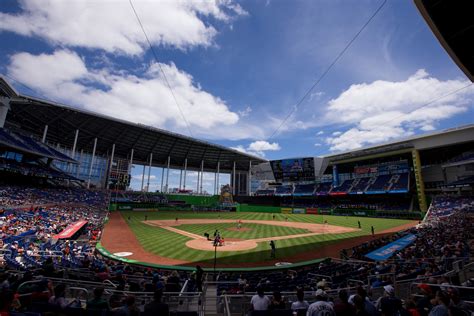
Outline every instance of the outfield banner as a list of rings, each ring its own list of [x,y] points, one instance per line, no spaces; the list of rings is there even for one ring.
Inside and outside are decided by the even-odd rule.
[[[319,208],[307,208],[306,210],[306,214],[319,214],[318,209]]]
[[[288,214],[292,213],[292,208],[281,208],[281,213]]]
[[[66,229],[65,229],[58,234],[53,237],[53,238],[58,239],[65,239],[70,238],[76,233],[85,225],[87,224],[87,221],[83,220],[79,221],[78,221],[66,227]]]
[[[292,212],[294,214],[303,214],[305,213],[305,209],[303,208],[294,208]]]
[[[376,261],[383,261],[388,259],[396,252],[403,249],[414,242],[416,239],[416,235],[412,234],[409,234],[397,240],[367,254],[365,256]]]

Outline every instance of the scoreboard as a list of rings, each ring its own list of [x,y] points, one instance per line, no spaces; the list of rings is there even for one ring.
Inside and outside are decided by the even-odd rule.
[[[296,182],[311,181],[315,181],[314,157],[310,157],[306,158],[298,158],[279,160],[269,161],[276,181],[281,182]]]

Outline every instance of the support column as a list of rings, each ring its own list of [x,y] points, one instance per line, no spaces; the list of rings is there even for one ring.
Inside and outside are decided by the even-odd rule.
[[[81,149],[79,160],[79,163],[77,167],[77,173],[76,177],[79,178],[80,174],[80,171],[82,163],[83,153],[83,149]]]
[[[416,186],[419,205],[420,209],[422,212],[426,212],[428,208],[425,195],[424,184],[421,169],[421,162],[419,152],[417,149],[413,149],[412,152],[413,167],[414,171]]]
[[[218,195],[220,194],[219,190],[220,188],[219,184],[220,180],[220,161],[218,161],[217,168],[217,173],[216,190],[216,194]]]
[[[128,167],[127,182],[128,180],[128,178],[131,177],[131,173],[133,165],[134,151],[133,147],[131,151],[129,166]],[[130,182],[131,184],[131,181]]]
[[[170,162],[170,156],[168,156],[167,164],[166,181],[166,193],[169,193],[169,178]]]
[[[75,136],[71,153],[71,158],[74,159],[75,159],[75,155],[76,151],[77,143],[79,132],[78,128],[75,132]],[[71,169],[72,164],[70,163],[68,163],[68,168],[67,166],[68,173],[71,173],[72,171],[72,167]]]
[[[248,185],[247,190],[248,196],[251,196],[251,174],[252,162],[250,159],[249,164],[248,181]]]
[[[153,154],[151,153],[150,152],[149,165],[148,175],[147,182],[147,192],[151,191],[150,190],[149,188],[150,182],[151,171],[152,165]]]
[[[113,144],[112,149],[111,156],[109,164],[108,173],[106,179],[107,183],[106,188],[110,188],[110,177],[113,166],[114,157],[115,149],[115,144]]]
[[[181,167],[180,170],[180,175],[179,184],[179,188],[177,189],[181,190],[182,182],[183,169]]]
[[[42,138],[42,143],[45,143],[47,135],[48,129],[48,125],[45,125]]]
[[[187,158],[185,158],[184,174],[183,183],[183,189],[186,190],[186,185],[187,169]]]
[[[196,191],[198,195],[199,193],[199,186],[200,176],[200,172],[198,169],[197,174],[197,184]]]
[[[232,192],[234,196],[236,193],[235,187],[236,181],[236,164],[234,160],[233,164],[232,177]]]
[[[10,98],[0,96],[0,128],[3,128],[4,126],[7,114],[10,109]]]
[[[200,190],[201,195],[203,192],[203,172],[204,164],[204,160],[202,160],[201,163],[201,175]]]
[[[87,188],[90,188],[90,184],[92,172],[92,170],[94,162],[95,154],[97,143],[97,138],[94,139],[93,151],[92,155],[91,160],[89,171],[88,177]]]
[[[162,167],[161,183],[160,184],[160,192],[163,193],[164,176],[164,167]]]
[[[139,191],[143,192],[144,186],[144,182],[146,167],[145,163],[143,166],[142,177],[141,186],[141,190]]]

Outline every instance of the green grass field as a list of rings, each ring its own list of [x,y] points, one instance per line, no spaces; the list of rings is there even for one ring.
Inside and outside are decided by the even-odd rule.
[[[264,213],[217,213],[169,212],[125,212],[121,213],[125,219],[130,216],[130,221],[127,220],[128,224],[145,250],[160,256],[196,262],[212,262],[214,257],[214,251],[204,251],[188,248],[185,244],[190,238],[167,230],[142,223],[145,215],[151,220],[175,219],[178,215],[179,219],[213,219],[272,220],[272,214]],[[339,234],[324,234],[277,241],[277,258],[284,258],[306,252],[313,252],[316,257],[325,257],[325,253],[317,252],[324,245],[337,243],[344,239],[371,234],[370,229],[373,224],[376,233],[394,227],[406,224],[407,220],[336,216],[296,214],[275,214],[275,220],[285,221],[286,215],[290,222],[322,223],[326,220],[332,225],[357,228],[357,223],[359,219],[363,227],[361,231]],[[248,239],[279,236],[306,233],[306,229],[302,229],[255,224],[245,224],[244,228],[252,226],[252,230],[245,232],[235,232],[227,231],[226,228],[237,226],[233,224],[197,224],[181,225],[175,228],[201,235],[205,232],[213,233],[215,229],[221,230],[226,238],[233,238]],[[218,252],[218,260],[220,264],[228,264],[251,263],[269,261],[270,251],[268,243],[262,242],[254,249],[236,252]]]
[[[234,229],[237,227],[235,223],[221,223],[217,224],[191,224],[181,225],[176,228],[202,236],[206,232],[212,235],[216,228],[224,238],[254,239],[258,238],[282,236],[309,233],[309,231],[305,229],[290,227],[274,226],[251,223],[246,223],[241,227],[245,228],[240,231],[233,231],[228,229]],[[246,229],[251,229],[247,231]]]

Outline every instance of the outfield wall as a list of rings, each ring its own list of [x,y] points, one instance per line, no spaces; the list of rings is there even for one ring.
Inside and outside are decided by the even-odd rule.
[[[219,203],[219,195],[207,196],[188,195],[182,194],[184,195],[178,194],[169,194],[165,195],[168,200],[169,201],[184,201],[186,204],[200,206],[211,206],[216,204]]]

